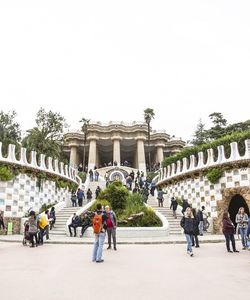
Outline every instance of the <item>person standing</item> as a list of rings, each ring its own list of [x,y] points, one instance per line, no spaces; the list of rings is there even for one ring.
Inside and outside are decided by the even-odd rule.
[[[93,182],[93,170],[91,169],[90,168],[89,173],[90,181]]]
[[[87,202],[90,202],[92,199],[92,190],[91,192],[90,188],[88,188],[87,193]]]
[[[244,207],[240,207],[237,216],[236,214],[236,219],[235,221],[237,225],[238,223],[239,230],[241,237],[241,238],[243,249],[244,251],[247,247],[247,236],[248,220],[248,216],[245,212]]]
[[[163,203],[164,199],[163,195],[164,193],[161,188],[159,188],[157,197],[158,201],[158,205],[159,207],[163,207]]]
[[[223,214],[222,223],[222,231],[225,237],[226,243],[226,247],[228,252],[230,253],[234,252],[238,252],[240,251],[236,250],[234,234],[235,230],[234,224],[232,222],[229,216],[228,212],[224,212]],[[230,250],[230,240],[232,244],[232,247],[233,251]]]
[[[94,172],[95,181],[98,181],[99,177],[99,173],[96,169]]]
[[[81,207],[83,202],[83,197],[85,200],[85,196],[83,190],[82,191],[79,187],[77,191],[77,195],[78,203],[79,207]]]
[[[28,223],[29,227],[28,231],[30,238],[31,243],[31,247],[35,247],[34,243],[34,239],[35,237],[36,247],[38,246],[37,231],[38,231],[37,227],[37,224],[36,215],[34,211],[31,211],[30,214],[30,218],[29,216]]]
[[[39,244],[43,245],[43,239],[45,232],[46,234],[46,239],[48,239],[49,238],[47,234],[48,229],[46,228],[49,228],[49,223],[48,218],[46,213],[41,215],[40,216],[38,221],[39,227]]]
[[[100,186],[97,186],[95,193],[95,198],[97,199],[99,194],[101,191],[101,190]]]
[[[203,231],[205,227],[204,224],[203,214],[202,210],[199,209],[197,215],[197,219],[199,222],[199,235],[202,236],[203,236]]]
[[[192,245],[192,237],[194,234],[194,226],[195,226],[194,222],[195,222],[191,207],[187,207],[183,217],[182,218],[180,224],[183,229],[184,229],[184,233],[187,241],[187,255],[188,253],[191,257],[193,256]]]
[[[205,206],[202,206],[203,222],[203,231],[204,231],[206,232],[209,227],[210,223],[209,225],[208,218],[208,214],[205,208]]]
[[[199,243],[198,236],[200,231],[199,230],[199,221],[200,223],[198,215],[196,214],[196,210],[194,209],[192,209],[192,211],[194,218],[194,230],[192,238],[192,246],[195,246],[195,248],[199,248]]]
[[[107,218],[106,214],[104,214],[102,210],[102,206],[99,202],[97,205],[97,210],[94,217],[92,222],[93,224],[94,237],[95,237],[93,250],[92,255],[92,261],[97,263],[101,263],[105,261],[102,257],[103,247],[105,241],[107,225],[106,222]]]
[[[177,200],[173,197],[172,196],[171,201],[170,210],[172,207],[173,213],[173,215],[175,219],[177,219],[177,215],[176,212],[178,204]]]
[[[117,250],[116,245],[116,237],[117,219],[115,213],[112,211],[108,205],[106,205],[105,208],[107,219],[106,221],[107,225],[108,243],[108,248],[106,249],[111,249],[111,237],[112,235],[113,243],[114,250]]]
[[[75,193],[75,192],[72,191],[71,198],[72,203],[72,207],[76,207],[77,205],[77,197]]]
[[[51,231],[54,226],[56,221],[55,209],[56,208],[52,207],[49,214],[50,216],[49,221],[50,219],[50,229]]]
[[[5,227],[3,216],[3,213],[4,212],[0,211],[0,230],[3,229],[4,231]]]

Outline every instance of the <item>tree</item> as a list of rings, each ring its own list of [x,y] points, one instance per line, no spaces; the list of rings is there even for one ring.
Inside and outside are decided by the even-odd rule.
[[[64,117],[59,113],[55,113],[51,111],[47,112],[42,108],[40,108],[36,116],[36,124],[37,126],[27,131],[27,136],[23,139],[22,143],[24,147],[28,148],[28,151],[35,150],[39,154],[44,154],[51,157],[59,159],[62,157],[63,133],[64,128],[67,127]]]
[[[203,121],[200,118],[194,135],[194,140],[191,142],[195,145],[200,145],[206,142],[206,135],[205,124],[201,122]]]
[[[150,124],[152,119],[154,118],[155,114],[153,109],[152,108],[148,108],[144,110],[144,119],[147,124],[148,128],[148,153],[149,167],[149,171],[151,171],[151,165],[150,148],[150,133],[151,129]]]
[[[2,143],[2,151],[4,155],[6,155],[8,150],[8,146],[11,142],[11,144],[19,145],[21,138],[21,136],[20,125],[15,121],[16,113],[15,111],[11,111],[5,114],[2,110],[0,113],[0,140]]]
[[[211,140],[217,139],[225,135],[225,128],[227,124],[227,120],[225,119],[221,113],[215,112],[209,115],[209,116],[214,126],[210,128],[210,129],[206,131],[208,139]]]
[[[81,128],[81,129],[84,134],[84,144],[83,159],[83,169],[85,172],[85,168],[86,152],[86,145],[88,130],[89,125],[90,121],[90,119],[82,118],[79,122],[83,123],[82,127]]]

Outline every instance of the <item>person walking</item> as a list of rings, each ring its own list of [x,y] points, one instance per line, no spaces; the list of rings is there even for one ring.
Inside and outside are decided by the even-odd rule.
[[[56,221],[55,209],[56,208],[52,207],[49,214],[50,218],[49,217],[50,222],[49,220],[50,225],[50,229],[51,231],[54,226]]]
[[[111,237],[112,235],[113,243],[114,250],[117,250],[116,245],[116,237],[117,219],[115,213],[112,211],[108,205],[106,205],[105,208],[107,219],[106,221],[107,225],[108,243],[108,248],[106,249],[111,249]]]
[[[202,206],[203,222],[203,231],[204,231],[206,232],[209,227],[210,223],[209,225],[208,218],[208,214],[205,208],[205,206]]]
[[[98,185],[95,191],[95,198],[97,199],[99,194],[101,191],[100,185],[99,187]]]
[[[103,256],[102,258],[103,247],[106,235],[107,224],[106,222],[107,218],[106,214],[103,213],[102,209],[102,205],[98,202],[96,212],[92,222],[93,224],[94,237],[95,237],[94,241],[94,245],[92,255],[92,261],[98,263],[103,263],[104,261]]]
[[[195,248],[199,248],[200,247],[199,244],[198,236],[200,231],[199,230],[199,223],[200,223],[198,215],[196,214],[196,210],[194,209],[192,209],[192,211],[194,219],[194,230],[192,238],[192,246],[195,246]]]
[[[77,197],[75,193],[75,192],[72,191],[71,198],[72,203],[72,207],[76,207],[77,205]]]
[[[39,244],[43,245],[43,238],[46,232],[46,239],[50,238],[49,237],[47,234],[48,229],[49,227],[49,223],[47,214],[46,213],[41,215],[40,215],[38,220],[39,234]]]
[[[172,207],[173,213],[173,215],[175,219],[177,219],[177,215],[176,212],[178,204],[177,200],[173,197],[172,196],[171,201],[170,210]]]
[[[187,244],[187,255],[188,253],[191,257],[193,256],[192,245],[192,237],[194,234],[195,221],[194,218],[192,211],[193,210],[189,207],[187,207],[183,217],[182,218],[180,224],[183,229],[184,229],[184,233],[186,238]]]
[[[247,246],[247,236],[248,220],[248,216],[245,212],[244,207],[240,207],[237,215],[235,221],[239,228],[239,231],[241,236],[241,240],[243,248],[241,249],[246,250]]]
[[[183,207],[182,212],[183,216],[185,213],[187,208],[190,207],[190,206],[187,200],[185,199],[183,199],[182,206]]]
[[[224,212],[223,214],[222,221],[222,231],[225,237],[226,243],[226,247],[228,252],[230,253],[234,252],[238,252],[240,251],[236,250],[234,234],[235,231],[235,227],[229,216],[229,214],[228,212]],[[230,240],[232,244],[232,246],[233,252],[230,248]]]

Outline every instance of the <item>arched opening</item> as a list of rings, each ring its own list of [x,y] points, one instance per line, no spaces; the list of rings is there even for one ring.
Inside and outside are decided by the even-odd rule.
[[[245,208],[245,212],[249,215],[249,208],[245,200],[241,195],[237,194],[234,196],[233,196],[230,202],[228,209],[229,214],[231,219],[235,225],[236,227],[235,219],[237,214],[240,207],[244,207]]]

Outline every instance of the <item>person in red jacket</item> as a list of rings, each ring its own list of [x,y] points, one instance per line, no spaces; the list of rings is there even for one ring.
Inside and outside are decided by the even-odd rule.
[[[226,247],[228,252],[231,253],[235,252],[239,252],[240,251],[236,250],[235,241],[234,235],[235,229],[234,225],[231,220],[228,212],[224,212],[223,214],[222,223],[222,231],[225,237],[226,243]],[[230,240],[232,244],[233,251],[231,250],[230,249]]]

